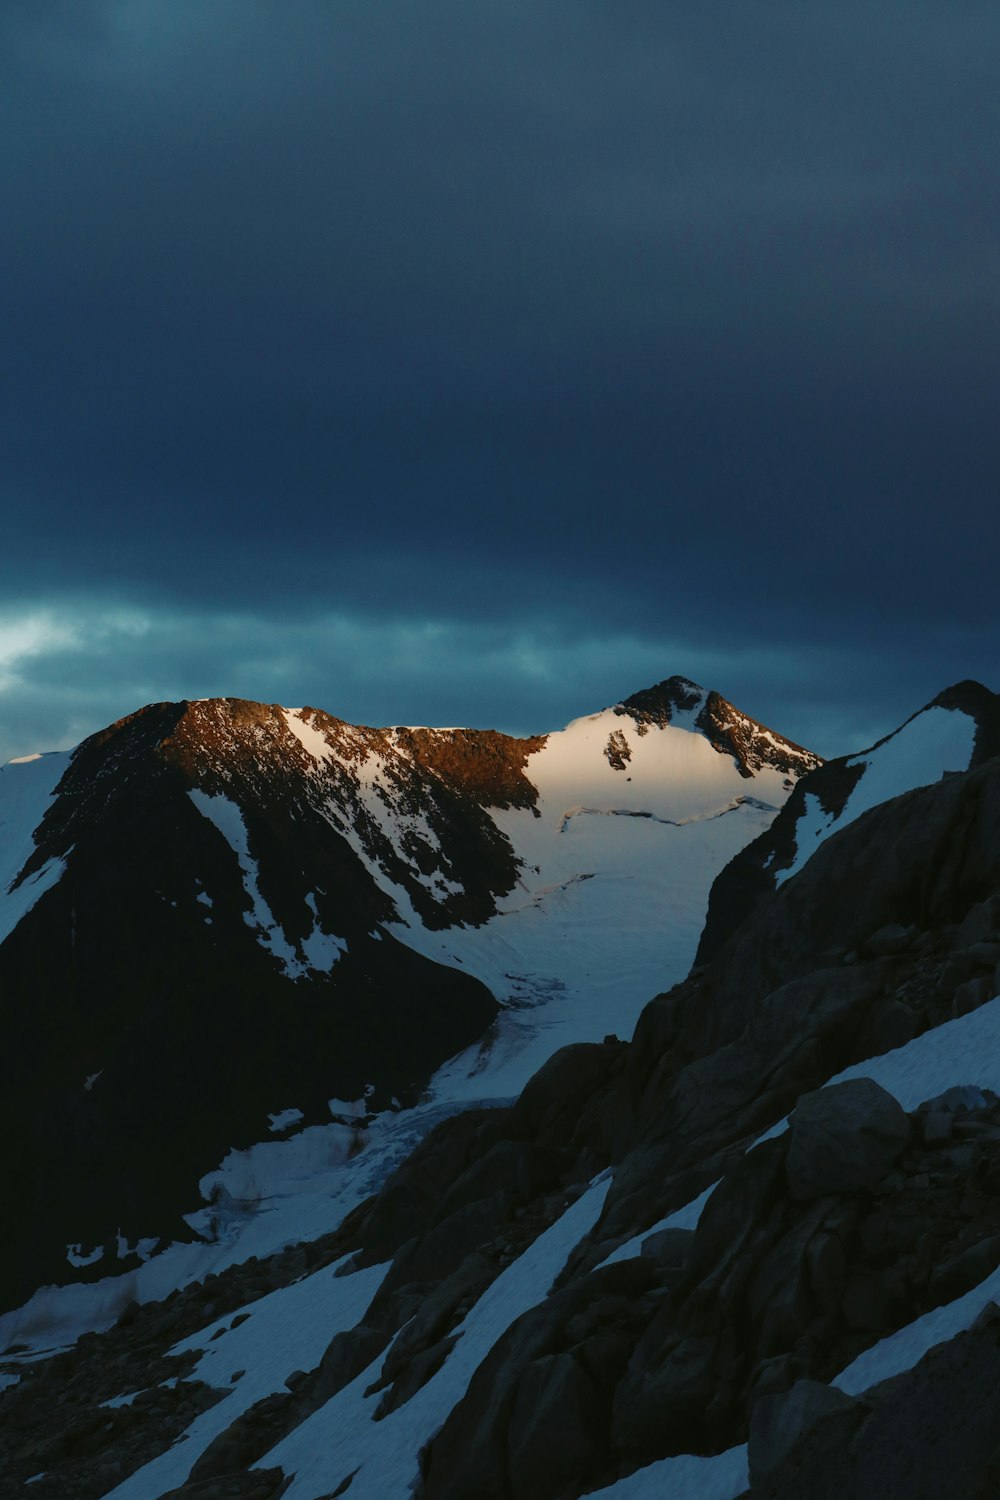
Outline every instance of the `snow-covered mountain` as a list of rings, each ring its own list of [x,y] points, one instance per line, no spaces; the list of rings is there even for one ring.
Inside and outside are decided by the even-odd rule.
[[[544,740],[505,743],[488,791],[470,771],[451,780],[504,838],[516,868],[495,861],[488,881],[443,876],[492,911],[477,924],[436,925],[356,809],[346,843],[392,909],[378,931],[430,964],[445,958],[493,991],[500,1008],[485,1037],[439,1069],[417,1105],[311,1123],[285,1098],[273,1122],[283,1137],[232,1152],[204,1184],[215,1200],[192,1218],[201,1235],[92,1282],[44,1289],[0,1324],[9,1387],[0,1405],[1,1496],[121,1500],[417,1495],[418,1500],[647,1500],[666,1493],[698,1500],[880,1494],[888,1500],[992,1493],[1000,1382],[1000,907],[1000,758],[988,737],[1000,700],[965,683],[851,765],[837,820],[802,858],[784,842],[775,879],[689,975],[708,863],[773,815],[756,805],[795,785],[802,755],[677,679]],[[288,974],[315,928],[294,920],[293,878],[271,877],[253,802],[227,756],[183,773],[180,794],[214,834],[244,897],[235,915],[293,995],[316,982]],[[340,808],[372,805],[367,766],[342,748],[355,735],[430,736],[411,800],[370,816],[427,880],[458,867],[430,801],[412,812],[446,732],[335,730],[303,710],[296,833],[348,765]],[[630,991],[598,967],[603,949],[597,927],[641,986],[661,953],[663,974],[629,1041]],[[81,845],[39,839],[35,873],[67,864],[32,910],[54,902]],[[574,1002],[580,1030],[510,1097],[549,1029],[553,1047],[570,1037]],[[853,807],[859,764],[884,796]],[[311,883],[320,932],[351,942],[326,913]],[[441,863],[414,854],[414,817]],[[899,752],[914,732],[934,753]]]
[[[89,1279],[145,1262],[159,1242],[191,1237],[200,1180],[228,1161],[204,1191],[259,1205],[262,1182],[285,1172],[262,1164],[310,1153],[298,1130],[291,1151],[239,1155],[296,1127],[328,1126],[317,1152],[338,1167],[357,1151],[364,1118],[414,1104],[437,1071],[431,1107],[513,1095],[561,1043],[630,1032],[647,995],[689,968],[715,873],[766,826],[800,774],[817,760],[683,679],[673,679],[554,734],[523,740],[488,731],[358,728],[318,711],[222,700],[151,705],[85,741],[75,752],[14,762],[0,772],[0,986],[12,998],[3,1021],[5,1050],[22,1061],[3,1098],[3,1165],[21,1208],[2,1250],[8,1306],[44,1281]],[[417,1125],[384,1118],[378,1128],[411,1136]],[[274,1228],[269,1250],[293,1230]]]

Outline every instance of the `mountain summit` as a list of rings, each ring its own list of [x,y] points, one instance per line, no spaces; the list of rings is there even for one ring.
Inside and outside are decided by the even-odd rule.
[[[742,774],[748,778],[768,766],[798,776],[820,764],[820,757],[785,739],[740,711],[715,691],[707,691],[685,677],[676,676],[632,695],[616,707],[616,713],[630,717],[638,726],[655,724],[692,727],[699,731],[720,754],[732,756]]]
[[[3,1100],[7,1165],[24,1211],[4,1250],[15,1298],[42,1278],[93,1277],[113,1253],[135,1265],[134,1249],[192,1232],[181,1216],[199,1205],[198,1181],[228,1155],[267,1138],[270,1118],[288,1112],[312,1125],[330,1121],[331,1099],[366,1114],[413,1104],[449,1058],[446,1098],[511,1097],[561,1042],[629,1032],[647,995],[688,968],[716,871],[767,825],[800,774],[818,761],[683,678],[674,678],[555,733],[520,740],[491,730],[356,727],[319,710],[221,699],[150,705],[93,735],[72,752],[8,765],[1,774],[0,984],[8,997],[3,1043],[22,1063]]]

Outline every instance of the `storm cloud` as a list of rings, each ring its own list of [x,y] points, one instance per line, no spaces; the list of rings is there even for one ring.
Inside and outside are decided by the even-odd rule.
[[[832,754],[887,730],[951,680],[975,674],[996,687],[995,520],[1000,106],[994,84],[1000,23],[994,6],[906,3],[667,7],[630,1],[492,4],[229,0],[179,6],[163,0],[8,0],[0,13],[2,505],[0,683],[3,750],[65,742],[150,698],[227,693],[316,704],[349,718],[547,728],[677,670],[707,682],[777,728]]]

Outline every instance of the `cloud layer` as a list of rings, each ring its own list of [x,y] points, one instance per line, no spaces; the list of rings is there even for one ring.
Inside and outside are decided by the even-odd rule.
[[[961,675],[991,676],[999,642],[994,608],[998,256],[996,8],[986,4],[701,5],[684,11],[634,0],[503,4],[226,0],[181,9],[162,0],[9,0],[0,17],[0,143],[8,229],[0,242],[3,383],[0,577],[14,635],[3,642],[0,705],[10,745],[49,731],[62,740],[148,697],[220,692],[316,699],[350,717],[474,720],[541,728],[675,670],[708,677],[752,712],[855,743]]]

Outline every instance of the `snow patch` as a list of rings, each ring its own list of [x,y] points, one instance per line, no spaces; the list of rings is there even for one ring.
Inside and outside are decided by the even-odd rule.
[[[149,1500],[185,1483],[194,1464],[215,1438],[230,1427],[237,1417],[263,1398],[284,1389],[286,1378],[297,1370],[315,1370],[335,1333],[354,1326],[363,1316],[388,1268],[383,1265],[339,1277],[334,1272],[347,1258],[248,1305],[249,1319],[232,1328],[233,1311],[172,1347],[171,1354],[204,1351],[190,1378],[228,1392],[224,1398],[195,1420],[173,1446],[108,1493],[105,1500]]]
[[[335,754],[322,732],[306,719],[302,717],[302,710],[283,709],[282,713],[288,728],[314,761],[321,762],[332,760]]]
[[[947,1022],[922,1034],[894,1051],[850,1066],[830,1080],[830,1084],[861,1077],[871,1078],[891,1093],[908,1113],[953,1085],[971,1085],[1000,1094],[1000,996],[964,1016]]]
[[[127,1259],[133,1255],[138,1257],[140,1261],[145,1262],[151,1257],[160,1242],[158,1237],[141,1237],[137,1239],[134,1245],[130,1245],[128,1240],[119,1230],[116,1236],[116,1257],[120,1260]]]
[[[681,1455],[660,1460],[594,1493],[597,1500],[735,1500],[750,1488],[746,1444],[711,1457]]]
[[[873,1385],[911,1369],[932,1348],[949,1340],[970,1327],[987,1303],[1000,1298],[1000,1268],[997,1268],[977,1286],[952,1302],[933,1309],[865,1351],[830,1382],[852,1396],[860,1394]]]
[[[260,890],[258,864],[250,853],[247,828],[239,806],[221,793],[213,796],[193,788],[188,794],[198,809],[221,833],[236,856],[245,892],[252,903],[252,913],[244,913],[244,921],[256,934],[259,942],[277,959],[288,977],[299,978],[310,969],[328,972],[332,966],[347,950],[347,941],[323,932],[319,926],[314,895],[306,896],[306,903],[313,916],[313,930],[303,943],[301,959],[272,914]]]
[[[366,1388],[379,1376],[384,1354],[254,1465],[263,1469],[279,1466],[294,1477],[284,1500],[316,1500],[334,1490],[352,1473],[351,1500],[384,1500],[388,1496],[406,1496],[417,1477],[417,1455],[465,1393],[472,1374],[510,1325],[539,1301],[561,1271],[573,1249],[598,1220],[610,1183],[610,1173],[604,1173],[516,1260],[484,1292],[456,1331],[457,1341],[441,1368],[410,1400],[378,1422],[372,1419],[380,1397],[364,1395]]]
[[[309,968],[326,972],[348,951],[347,941],[321,930],[316,903],[315,894],[311,893],[304,898],[313,918],[313,929],[307,938],[303,940],[301,947]]]
[[[85,1267],[97,1263],[104,1257],[104,1247],[99,1245],[89,1252],[85,1253],[81,1242],[76,1242],[66,1246],[66,1260],[75,1267]]]

